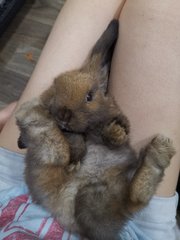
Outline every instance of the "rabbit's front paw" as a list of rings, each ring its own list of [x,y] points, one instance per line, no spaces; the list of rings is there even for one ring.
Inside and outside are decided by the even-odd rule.
[[[122,126],[120,127],[124,128],[125,131],[127,135],[129,134],[130,130],[130,126],[129,121],[125,115],[121,114],[119,114],[114,120],[116,124]]]
[[[126,142],[128,140],[128,136],[124,127],[123,127],[116,122],[116,120],[115,120],[108,125],[106,125],[103,129],[102,136],[103,140],[107,145],[109,144],[113,146],[119,146]]]

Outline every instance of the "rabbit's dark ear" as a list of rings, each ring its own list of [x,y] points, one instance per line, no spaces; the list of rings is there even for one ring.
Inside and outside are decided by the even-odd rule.
[[[100,79],[101,83],[100,83],[105,92],[107,91],[107,86],[110,72],[111,62],[114,50],[118,36],[119,28],[119,21],[115,19],[109,23],[109,24],[107,28],[96,43],[91,52],[86,66],[88,66],[89,64],[90,69],[88,70],[93,71],[97,71],[95,72],[99,74],[97,79]]]
[[[109,67],[109,66],[111,63],[113,53],[114,49],[118,36],[119,24],[118,20],[112,20],[100,38],[96,43],[93,49],[92,48],[91,58],[93,58],[93,56],[101,54],[99,55],[101,56],[100,63],[102,68],[105,66]]]

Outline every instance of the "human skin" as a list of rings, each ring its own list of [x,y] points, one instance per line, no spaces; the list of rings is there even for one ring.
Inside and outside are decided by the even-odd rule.
[[[162,133],[173,139],[177,152],[166,172],[164,179],[157,191],[158,196],[168,197],[173,195],[176,187],[180,165],[180,136],[179,132],[180,126],[180,97],[179,95],[180,83],[179,79],[180,75],[178,54],[180,51],[180,37],[179,33],[180,19],[178,16],[180,9],[180,2],[176,0],[155,0],[148,1],[140,0],[133,1],[127,0],[120,17],[120,34],[115,51],[112,66],[110,82],[110,89],[120,107],[128,117],[131,123],[131,137],[133,146],[138,150],[150,139],[157,133]],[[55,77],[65,71],[80,67],[86,58],[91,48],[109,23],[121,2],[118,0],[90,0],[86,1],[80,0],[67,0],[66,3],[58,17],[34,71],[18,103],[18,106],[25,101],[39,95],[50,86]],[[17,146],[17,139],[19,135],[14,116],[12,116],[3,129],[0,135],[0,145],[13,151],[20,152]]]
[[[0,133],[1,131],[8,120],[11,116],[11,115],[13,112],[16,106],[17,102],[13,102],[7,105],[7,106],[0,110]]]

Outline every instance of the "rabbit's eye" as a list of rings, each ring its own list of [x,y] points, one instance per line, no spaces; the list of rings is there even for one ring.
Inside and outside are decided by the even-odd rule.
[[[86,96],[86,102],[91,102],[93,99],[93,93],[90,91]]]

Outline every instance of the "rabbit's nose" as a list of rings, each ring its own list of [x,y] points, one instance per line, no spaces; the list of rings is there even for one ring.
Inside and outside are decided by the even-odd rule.
[[[59,110],[58,115],[59,120],[66,122],[69,122],[72,116],[72,111],[69,109],[65,107],[63,107],[63,108]]]

